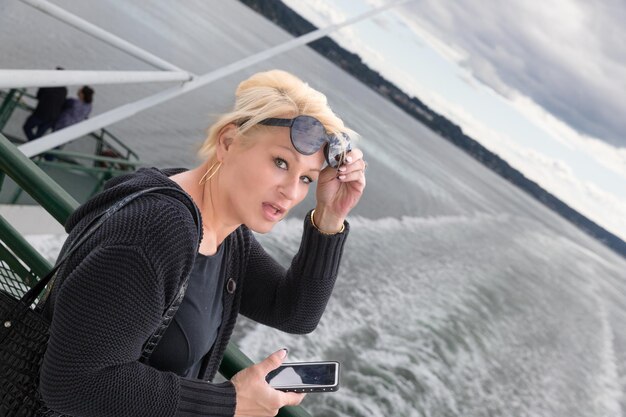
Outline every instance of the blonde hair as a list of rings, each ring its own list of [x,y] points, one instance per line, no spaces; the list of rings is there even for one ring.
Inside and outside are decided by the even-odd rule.
[[[234,109],[230,112],[222,115],[208,130],[208,135],[198,152],[199,156],[205,159],[210,159],[214,158],[218,136],[222,129],[230,124],[238,125],[238,133],[244,138],[249,131],[269,128],[258,123],[265,119],[277,117],[295,117],[299,115],[307,115],[318,119],[324,126],[327,132],[335,134],[346,133],[352,138],[356,138],[356,133],[345,127],[343,121],[330,109],[325,95],[314,89],[294,75],[282,70],[272,70],[265,72],[259,72],[239,84],[235,94],[236,98]]]

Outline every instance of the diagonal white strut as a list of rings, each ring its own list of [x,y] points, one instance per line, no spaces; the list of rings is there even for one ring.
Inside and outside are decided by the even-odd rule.
[[[83,85],[139,83],[158,82],[182,82],[191,80],[192,76],[186,72],[164,71],[84,71],[32,70],[10,70],[0,69],[0,88],[52,87],[58,86]]]
[[[184,70],[133,44],[71,13],[60,7],[53,4],[46,0],[20,0],[23,2],[35,8],[48,15],[64,22],[87,34],[105,42],[114,47],[130,54],[137,58],[158,68],[171,71],[184,72]]]
[[[330,33],[344,27],[365,19],[411,0],[400,0],[380,7],[358,15],[341,23],[322,28],[245,58],[198,77],[177,87],[173,87],[153,95],[119,107],[31,142],[18,147],[28,158],[34,156],[53,148],[71,141],[89,133],[130,117],[140,112],[203,86],[267,59],[325,36]]]

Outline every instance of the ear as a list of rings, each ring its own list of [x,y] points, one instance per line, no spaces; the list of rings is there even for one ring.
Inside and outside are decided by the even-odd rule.
[[[237,134],[237,126],[231,123],[223,127],[218,134],[216,150],[216,154],[218,161],[223,161],[224,158],[231,150]]]

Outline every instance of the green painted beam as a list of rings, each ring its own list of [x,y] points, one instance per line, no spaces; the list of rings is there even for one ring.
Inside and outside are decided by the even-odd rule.
[[[146,165],[139,160],[132,161],[120,158],[115,158],[103,156],[96,155],[92,155],[76,152],[60,150],[51,150],[46,152],[47,154],[55,156],[64,157],[69,157],[73,158],[90,160],[95,161],[110,162],[123,165],[137,166]]]
[[[23,95],[23,90],[11,89],[8,93],[4,93],[0,97],[5,97],[0,107],[0,131],[2,131],[13,113],[14,109],[19,105],[21,96]]]
[[[35,285],[37,281],[37,277],[34,276],[14,255],[7,247],[3,241],[0,241],[0,259],[3,263],[0,263],[0,287],[7,285],[6,281],[12,281],[12,279],[7,277],[8,274],[3,270],[7,267],[20,279],[22,283],[28,287],[31,287]]]
[[[4,172],[15,181],[15,183],[30,195],[59,222],[63,225],[69,216],[79,205],[77,201],[54,181],[40,168],[13,145],[7,138],[0,134],[0,170]]]
[[[1,215],[0,218],[0,240],[21,260],[29,267],[30,271],[39,277],[44,277],[52,267],[49,262],[22,237]],[[19,275],[23,277],[25,277],[21,274]],[[28,285],[33,284],[29,282]]]

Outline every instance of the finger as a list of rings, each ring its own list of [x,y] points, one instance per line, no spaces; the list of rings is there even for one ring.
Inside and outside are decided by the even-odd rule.
[[[348,182],[364,180],[365,176],[364,174],[365,170],[364,166],[359,169],[349,172],[339,172],[336,178],[342,182]]]
[[[337,175],[346,175],[352,172],[360,171],[364,172],[367,166],[367,163],[362,159],[360,159],[348,165],[344,165],[338,168],[338,172]]]
[[[288,349],[284,348],[275,352],[269,356],[264,360],[256,365],[261,371],[263,375],[267,375],[271,371],[279,367],[282,363],[284,359],[287,355]]]
[[[280,392],[283,394],[281,400],[284,406],[296,406],[300,404],[306,395],[301,393],[284,392]]]
[[[363,153],[360,149],[356,148],[349,153],[347,155],[345,159],[344,165],[349,165],[363,159]]]
[[[365,187],[366,183],[366,177],[362,171],[358,171],[347,175],[342,175],[336,178],[340,181],[338,182],[349,184],[351,188],[360,193],[362,193]]]

